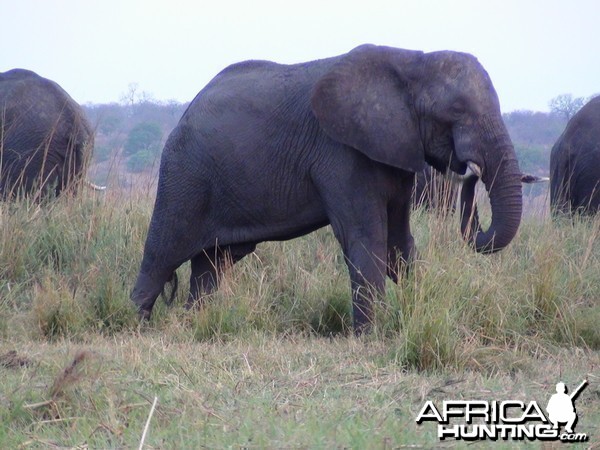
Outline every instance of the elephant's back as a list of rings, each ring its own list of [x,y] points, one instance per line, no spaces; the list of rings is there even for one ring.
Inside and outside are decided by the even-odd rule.
[[[24,69],[14,69],[0,74],[0,101],[9,107],[13,106],[18,107],[25,105],[31,108],[37,109],[38,107],[47,109],[50,106],[63,109],[66,107],[70,109],[80,109],[80,105],[55,81],[45,78],[32,71]]]
[[[296,64],[281,64],[269,61],[257,60],[251,60],[233,64],[224,69],[211,80],[196,96],[182,117],[195,121],[200,116],[204,117],[209,116],[223,118],[231,113],[239,117],[245,113],[255,118],[262,117],[285,103],[289,106],[299,105],[303,107],[308,105],[312,88],[319,78],[325,74],[339,58],[335,57],[326,59]]]
[[[30,70],[20,68],[16,68],[5,72],[0,72],[0,82],[17,81],[31,79],[42,78],[37,74]]]
[[[24,127],[33,127],[37,130],[44,130],[55,127],[60,123],[69,123],[88,135],[92,135],[92,129],[86,118],[82,108],[58,83],[43,77],[30,70],[22,69],[14,69],[0,74],[0,106],[5,124],[11,124],[15,132],[22,132]]]
[[[45,78],[30,70],[16,68],[0,74],[0,98],[5,102],[16,102],[19,100],[23,100],[27,101],[31,98],[42,93],[44,98],[50,94],[55,98],[74,101],[60,85],[49,79]]]
[[[587,154],[596,153],[600,156],[600,97],[596,97],[583,106],[568,122],[563,132],[552,147],[550,157],[550,167],[552,171],[556,172],[561,164],[565,164],[569,161],[573,164],[581,152]]]
[[[85,148],[92,149],[94,140],[93,129],[80,105],[72,99],[66,91],[55,82],[40,76],[30,70],[15,69],[0,75],[0,124],[3,130],[3,148],[13,150],[11,154],[23,156],[35,152],[43,146],[55,148],[58,154],[67,154],[74,149],[81,152]]]
[[[585,151],[600,151],[600,115],[600,97],[596,97],[581,108],[571,119],[567,125],[563,133],[557,142],[557,151],[570,151],[574,152]]]

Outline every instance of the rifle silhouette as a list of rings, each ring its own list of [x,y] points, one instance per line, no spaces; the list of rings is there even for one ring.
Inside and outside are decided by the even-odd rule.
[[[570,396],[569,396],[571,400],[574,400],[588,383],[588,379],[584,379],[582,383],[576,388]]]

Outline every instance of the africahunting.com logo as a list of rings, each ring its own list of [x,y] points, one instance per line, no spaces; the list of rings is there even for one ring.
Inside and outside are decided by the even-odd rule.
[[[556,392],[550,398],[544,412],[536,401],[525,402],[517,400],[495,401],[471,400],[473,401],[457,400],[444,401],[438,407],[431,401],[426,402],[415,419],[417,424],[425,422],[436,422],[438,426],[437,433],[440,440],[451,439],[471,441],[480,440],[558,440],[566,442],[580,442],[589,440],[587,434],[575,432],[574,428],[577,422],[577,414],[574,401],[588,383],[587,378],[569,395],[566,385],[560,381],[556,386]]]

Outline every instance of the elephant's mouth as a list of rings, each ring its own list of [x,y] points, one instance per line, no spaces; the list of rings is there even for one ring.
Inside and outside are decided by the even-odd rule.
[[[460,180],[463,181],[467,180],[469,178],[475,177],[480,180],[483,171],[480,166],[476,163],[470,160],[465,163],[457,163],[461,165],[461,171],[456,171]]]
[[[444,174],[446,173],[448,169],[460,176],[464,176],[468,167],[468,162],[461,161],[456,155],[454,139],[451,132],[443,133],[441,137],[433,138],[428,141],[426,147],[425,158],[426,162],[438,171]]]

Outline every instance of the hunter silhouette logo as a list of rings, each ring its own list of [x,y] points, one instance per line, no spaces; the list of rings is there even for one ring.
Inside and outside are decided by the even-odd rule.
[[[571,395],[568,395],[566,385],[562,382],[557,383],[556,388],[556,394],[552,395],[546,408],[549,418],[553,425],[553,429],[559,429],[559,423],[566,423],[565,431],[570,434],[574,433],[573,428],[577,420],[577,416],[574,404],[574,401],[579,394],[588,383],[586,378],[575,390]]]
[[[568,442],[576,441],[580,442],[589,440],[587,434],[573,432],[577,419],[577,415],[574,403],[578,396],[588,384],[587,378],[569,395],[564,382],[556,383],[556,393],[551,396],[546,407],[546,415],[536,401],[525,402],[517,400],[498,401],[474,400],[455,400],[443,401],[441,407],[437,407],[432,401],[427,401],[421,409],[416,419],[417,424],[427,421],[437,422],[439,440],[450,439],[473,441],[478,440],[542,440],[558,440]],[[565,424],[563,433],[560,430],[560,424]],[[451,423],[453,420],[460,423]]]

